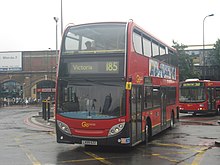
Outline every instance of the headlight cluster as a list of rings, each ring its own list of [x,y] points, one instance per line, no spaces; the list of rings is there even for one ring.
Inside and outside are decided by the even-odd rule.
[[[199,107],[204,107],[204,104],[200,104]]]
[[[125,123],[120,123],[118,124],[113,126],[109,131],[108,136],[112,136],[120,132],[121,132],[125,125]]]
[[[57,123],[60,130],[68,134],[71,134],[71,132],[68,126],[66,126],[68,125],[64,123],[58,120],[57,119]]]

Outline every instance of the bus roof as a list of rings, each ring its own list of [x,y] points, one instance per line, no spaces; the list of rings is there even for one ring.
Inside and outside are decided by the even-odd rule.
[[[153,41],[157,42],[162,45],[166,47],[175,52],[176,52],[176,49],[168,45],[159,39],[157,38],[149,32],[144,29],[135,23],[136,22],[131,21],[131,25],[132,23],[134,27],[136,27],[142,31],[148,36],[153,39]]]
[[[163,42],[147,31],[145,30],[134,22],[131,18],[130,20],[129,20],[126,22],[116,22],[118,21],[112,22],[94,22],[79,24],[76,25],[76,24],[71,23],[67,25],[66,29],[71,26],[77,26],[90,25],[95,24],[93,25],[100,24],[129,24],[133,27],[135,27],[143,32],[155,42],[159,43],[159,44],[164,46],[168,48],[174,52],[176,52],[176,49],[170,46],[169,46]]]

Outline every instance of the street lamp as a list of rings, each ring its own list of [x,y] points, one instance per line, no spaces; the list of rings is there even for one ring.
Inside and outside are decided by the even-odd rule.
[[[203,71],[203,79],[205,79],[206,70],[205,66],[206,68],[205,56],[205,52],[204,54],[205,48],[205,41],[204,28],[205,19],[208,17],[214,16],[214,14],[210,14],[210,15],[205,16],[203,20],[203,68],[205,68],[201,71]]]
[[[56,62],[57,64],[58,51],[58,36],[57,32],[58,22],[59,18],[57,17],[53,17],[56,23]]]
[[[63,33],[63,4],[62,0],[61,1],[61,37]]]

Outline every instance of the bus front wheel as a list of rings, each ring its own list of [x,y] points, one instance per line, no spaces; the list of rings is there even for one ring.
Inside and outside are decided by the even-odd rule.
[[[150,120],[147,120],[147,122],[145,128],[145,143],[148,144],[148,143],[151,139],[152,137],[152,129]]]
[[[216,115],[220,115],[220,107],[218,107],[216,113]]]
[[[175,126],[175,122],[174,113],[172,111],[171,115],[170,124],[170,128],[173,128]]]

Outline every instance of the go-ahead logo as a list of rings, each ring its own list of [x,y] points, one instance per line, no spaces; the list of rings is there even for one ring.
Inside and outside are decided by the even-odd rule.
[[[83,121],[81,124],[82,127],[87,128],[91,126],[95,126],[95,123],[90,123]]]

